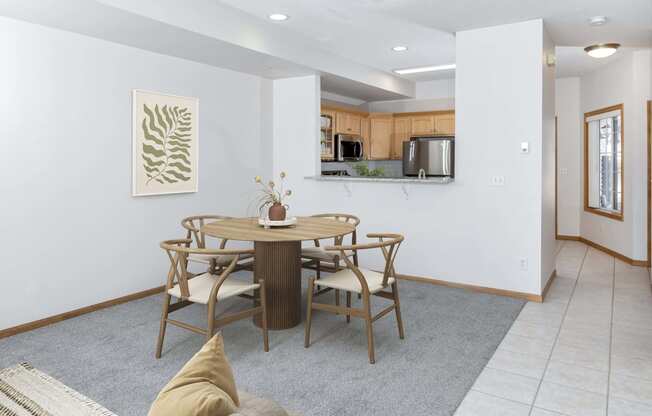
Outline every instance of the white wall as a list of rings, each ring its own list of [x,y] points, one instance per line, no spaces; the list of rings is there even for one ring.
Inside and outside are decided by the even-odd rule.
[[[416,85],[416,97],[413,99],[408,99],[370,102],[366,104],[366,109],[371,112],[389,112],[394,113],[445,110],[455,109],[455,78],[450,79],[445,79],[417,82]]]
[[[268,156],[273,154],[273,130],[274,122],[273,118],[274,86],[273,81],[268,79],[261,79],[261,102],[260,106],[261,112],[261,121],[260,128],[261,144],[260,151],[258,156],[261,160],[260,172],[257,175],[271,176],[273,172],[273,157]]]
[[[580,101],[580,77],[571,77],[569,78],[561,78],[556,80],[556,108],[558,120],[558,193],[557,203],[558,211],[558,234],[566,236],[580,236],[580,214],[583,208],[580,179],[582,166],[581,161],[581,121],[582,115]]]
[[[536,294],[541,293],[542,277],[540,272],[553,266],[542,264],[542,173],[543,91],[544,83],[542,70],[543,28],[541,20],[457,33],[456,115],[457,119],[456,178],[454,183],[446,185],[406,185],[408,199],[399,184],[322,182],[303,178],[318,173],[318,119],[320,91],[317,76],[274,81],[274,170],[289,172],[289,184],[294,192],[290,202],[294,216],[318,212],[345,211],[361,216],[360,236],[370,232],[400,232],[407,237],[397,259],[397,273],[429,277],[468,284]],[[361,255],[362,264],[378,267],[381,262],[379,253]],[[505,176],[505,187],[491,187],[490,181],[493,175]],[[520,155],[521,141],[530,141],[530,155]],[[520,270],[521,257],[529,260],[528,270]]]
[[[545,56],[554,55],[555,47],[545,27],[543,27],[543,52],[541,56],[540,63],[542,74],[542,138],[541,147],[542,151],[541,162],[541,213],[542,217],[540,238],[541,244],[541,288],[544,288],[555,269],[555,258],[557,246],[555,224],[555,164],[555,93],[556,87],[554,66],[547,66]]]
[[[320,109],[320,88],[318,76],[305,76],[307,77],[290,78],[273,81],[274,85],[273,91],[274,101],[273,112],[274,116],[273,139],[274,146],[273,159],[273,167],[274,175],[278,175],[282,170],[289,174],[288,185],[293,186],[304,181],[302,176],[311,175],[320,170],[319,141],[318,141],[320,125],[319,121]],[[309,211],[314,207],[319,205],[319,193],[316,194],[317,198],[310,204],[297,204],[296,200],[303,200],[306,195],[296,191],[289,204],[292,211],[307,214],[315,213],[320,211]]]
[[[581,78],[581,112],[583,113],[618,104],[624,104],[624,161],[625,165],[624,176],[624,221],[618,221],[581,210],[581,236],[635,260],[645,260],[647,256],[647,170],[646,102],[650,97],[651,67],[650,50],[642,50],[623,54],[622,58]]]
[[[328,104],[335,105],[360,111],[394,113],[446,110],[455,109],[455,78],[416,82],[416,97],[412,99],[402,99],[394,100],[365,102],[358,99],[337,94],[322,90],[321,97],[323,103]]]
[[[432,80],[428,81],[420,81],[416,83],[416,99],[451,98],[455,96],[455,79],[453,76],[452,78]]]
[[[265,163],[261,153],[261,79],[44,27],[0,18],[0,111],[2,115],[0,164],[2,215],[0,249],[3,267],[0,277],[3,295],[0,304],[0,329],[9,327],[164,284],[168,267],[167,258],[158,245],[159,240],[183,236],[179,222],[182,217],[198,213],[213,212],[244,216],[253,190],[253,178]],[[199,193],[135,198],[131,196],[131,91],[136,88],[200,98],[200,152]]]
[[[347,106],[358,107],[366,102],[363,100],[338,94],[329,92],[322,89],[321,95],[321,99],[329,101],[349,105]]]

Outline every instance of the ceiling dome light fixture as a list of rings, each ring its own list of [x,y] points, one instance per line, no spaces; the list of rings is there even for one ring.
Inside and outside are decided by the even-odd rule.
[[[602,26],[606,24],[608,20],[606,16],[594,16],[589,19],[589,24],[592,26]]]
[[[614,54],[621,45],[618,43],[606,43],[602,44],[597,44],[589,46],[584,49],[586,53],[590,56],[594,58],[605,58],[610,56]]]
[[[284,21],[288,19],[289,17],[290,16],[280,13],[273,13],[268,16],[270,20],[277,21]]]
[[[392,47],[392,50],[395,52],[403,52],[408,50],[408,47],[406,46],[399,45],[397,46]]]

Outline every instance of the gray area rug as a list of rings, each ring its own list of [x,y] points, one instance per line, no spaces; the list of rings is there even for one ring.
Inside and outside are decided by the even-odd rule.
[[[276,400],[285,407],[304,415],[412,415],[452,415],[516,318],[524,303],[519,300],[420,283],[401,281],[399,285],[406,339],[399,340],[394,315],[388,315],[375,323],[376,365],[368,364],[364,322],[354,318],[348,326],[343,317],[317,311],[314,316],[311,348],[303,348],[303,324],[291,330],[270,332],[270,353],[263,353],[261,332],[247,319],[226,327],[223,331],[227,351],[239,389]],[[163,386],[203,344],[203,337],[169,325],[162,358],[156,361],[154,355],[162,298],[157,295],[86,315],[0,341],[0,369],[26,361],[122,416],[146,415],[150,404]],[[172,316],[199,325],[205,323],[205,309],[199,305],[177,311]],[[244,300],[238,299],[221,307],[234,311]],[[373,309],[377,312],[388,302],[377,297]],[[333,295],[329,293],[320,298],[333,300]]]

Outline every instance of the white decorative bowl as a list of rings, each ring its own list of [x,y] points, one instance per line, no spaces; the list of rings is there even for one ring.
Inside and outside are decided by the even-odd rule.
[[[258,220],[258,224],[262,226],[269,227],[286,227],[294,225],[298,224],[297,223],[297,219],[296,217],[293,217],[289,218],[284,219],[286,220],[280,221],[276,221],[260,218]]]

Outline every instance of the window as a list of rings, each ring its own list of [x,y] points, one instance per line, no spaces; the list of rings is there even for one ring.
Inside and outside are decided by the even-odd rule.
[[[623,221],[623,139],[623,104],[598,110],[585,114],[585,211]]]

